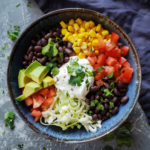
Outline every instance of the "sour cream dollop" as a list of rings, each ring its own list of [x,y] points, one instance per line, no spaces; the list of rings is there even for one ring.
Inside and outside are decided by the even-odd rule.
[[[82,81],[81,86],[73,86],[68,83],[69,80],[71,75],[69,73],[68,75],[67,66],[70,66],[71,68],[70,62],[69,60],[69,62],[65,64],[60,68],[59,69],[59,74],[55,76],[54,77],[55,83],[56,81],[55,85],[58,90],[61,89],[59,90],[64,90],[68,92],[70,96],[74,96],[80,99],[85,99],[85,97],[89,91],[90,87],[93,85],[94,81],[94,77],[92,76],[93,77],[89,76],[85,76],[83,79],[83,83]],[[73,56],[69,58],[75,61],[78,59],[78,61],[77,61],[79,65],[85,67],[83,68],[88,68],[88,71],[93,72],[94,70],[92,66],[90,64],[88,60],[84,58],[85,59],[80,59],[76,56]],[[86,81],[88,80],[89,86],[87,90],[87,85]],[[75,73],[71,74],[74,75],[75,75]]]

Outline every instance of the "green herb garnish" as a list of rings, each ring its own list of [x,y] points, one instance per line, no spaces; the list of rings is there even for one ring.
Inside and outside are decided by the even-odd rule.
[[[99,73],[103,67],[104,66],[100,66],[97,70],[98,70]]]
[[[13,40],[17,39],[17,37],[19,34],[19,32],[14,32],[10,33],[8,29],[7,31],[7,35],[8,34],[10,39]]]
[[[2,56],[5,57],[5,54],[1,53]]]
[[[100,101],[102,102],[106,102],[103,100],[103,97],[100,97]]]
[[[14,113],[11,111],[10,111],[6,113],[5,114],[4,116],[6,124],[11,126],[10,127],[10,128],[14,128],[13,121],[14,123]]]
[[[47,150],[44,146],[43,149],[43,150]]]
[[[20,30],[19,26],[14,26],[14,29],[18,31],[20,31]]]
[[[111,73],[107,76],[110,80],[113,76],[113,73]]]
[[[8,43],[4,43],[4,46],[2,48],[4,51],[7,46],[8,48]]]
[[[60,52],[59,55],[62,61],[63,61],[63,54],[64,53]]]
[[[90,84],[88,80],[88,78],[85,83],[86,83],[86,87],[88,91],[88,89]]]
[[[20,5],[21,4],[17,4],[16,7],[19,7]]]
[[[104,94],[107,96],[113,96],[113,95],[108,89],[104,89]]]
[[[52,75],[56,76],[57,75],[59,74],[59,70],[58,67],[54,67],[52,70]]]
[[[2,94],[4,94],[4,90],[2,90]]]
[[[54,58],[50,61],[51,63],[56,61],[58,59],[56,57]]]
[[[102,104],[98,104],[97,107],[98,110],[104,110],[104,106]]]
[[[113,41],[112,44],[116,46],[116,45]]]
[[[28,1],[27,7],[30,7],[31,9],[31,2]]]
[[[104,137],[102,138],[102,142],[106,142],[111,141],[113,140],[116,134],[115,132],[116,131],[112,132]]]
[[[68,74],[72,74],[75,70],[75,68],[68,66],[67,65],[67,70]]]
[[[111,110],[114,106],[114,103],[110,101],[109,103],[109,107]]]
[[[2,133],[4,136],[5,132],[5,131],[3,131]]]
[[[11,56],[7,56],[7,59],[11,58],[9,57]]]
[[[130,122],[127,122],[127,121],[118,129],[122,130],[126,130],[130,132],[131,134],[131,127],[132,127]]]
[[[89,106],[95,106],[95,102],[93,101],[91,101],[91,105]]]
[[[20,148],[23,148],[24,145],[22,144],[17,146]]]

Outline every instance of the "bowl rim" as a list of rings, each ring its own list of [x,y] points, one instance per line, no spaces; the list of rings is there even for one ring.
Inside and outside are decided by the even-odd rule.
[[[13,105],[19,114],[20,116],[25,122],[32,130],[48,139],[59,142],[67,143],[71,144],[78,143],[85,143],[94,141],[99,139],[103,137],[117,129],[117,128],[123,124],[128,117],[135,106],[135,104],[136,104],[140,94],[142,77],[140,60],[139,57],[138,53],[131,39],[123,29],[116,23],[108,17],[96,11],[90,10],[91,9],[77,8],[64,8],[66,9],[61,9],[50,12],[44,15],[36,20],[27,27],[26,28],[21,34],[19,38],[17,40],[11,52],[7,70],[7,84],[9,92],[10,97],[13,104]],[[27,31],[33,26],[40,21],[52,15],[61,13],[62,12],[68,12],[70,11],[79,12],[77,11],[91,13],[100,17],[101,19],[102,17],[106,20],[109,20],[113,25],[117,26],[117,27],[122,33],[125,38],[126,36],[126,38],[132,49],[136,58],[137,65],[138,67],[138,71],[137,75],[138,77],[138,83],[137,94],[135,98],[134,104],[130,107],[130,110],[122,120],[114,127],[101,135],[92,138],[80,140],[64,140],[58,139],[54,137],[50,136],[45,133],[42,133],[40,130],[33,126],[21,112],[15,102],[15,98],[13,97],[13,93],[11,89],[10,78],[10,68],[13,56],[14,53],[19,42]]]

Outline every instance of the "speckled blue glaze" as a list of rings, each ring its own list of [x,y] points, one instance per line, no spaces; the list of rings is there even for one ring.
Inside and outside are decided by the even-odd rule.
[[[137,100],[140,88],[140,81],[137,77],[141,75],[138,57],[133,50],[130,41],[126,38],[124,34],[119,27],[105,17],[97,13],[92,13],[89,11],[81,9],[80,11],[75,10],[63,12],[54,13],[53,15],[49,14],[44,17],[38,21],[32,24],[21,36],[17,42],[15,46],[12,54],[10,59],[8,71],[8,81],[9,89],[13,103],[14,103],[20,114],[31,127],[31,123],[37,132],[45,133],[51,139],[71,143],[76,143],[86,142],[97,139],[109,133],[119,126],[128,116],[131,111]],[[42,29],[47,27],[51,27],[62,20],[66,22],[73,18],[75,19],[79,17],[82,19],[87,21],[92,20],[97,24],[98,23],[102,24],[103,28],[108,30],[111,32],[115,32],[119,34],[121,38],[119,40],[125,45],[130,46],[130,51],[127,59],[130,63],[132,68],[134,69],[134,73],[130,84],[129,85],[127,95],[129,98],[129,102],[119,107],[119,113],[113,116],[102,124],[102,129],[98,129],[96,133],[87,132],[83,127],[79,130],[77,128],[64,131],[60,128],[55,126],[44,126],[39,123],[35,123],[33,118],[30,114],[30,108],[26,106],[23,101],[22,105],[18,105],[17,101],[15,98],[21,95],[21,89],[18,88],[18,83],[17,79],[19,70],[23,68],[22,63],[23,57],[28,48],[30,44],[30,40],[35,37],[35,35]]]

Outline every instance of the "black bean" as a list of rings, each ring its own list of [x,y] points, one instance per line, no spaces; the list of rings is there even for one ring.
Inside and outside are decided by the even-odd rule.
[[[42,30],[41,29],[41,34],[42,34],[44,38],[47,33],[45,32],[47,31]]]
[[[55,42],[55,38],[52,38],[52,41]]]
[[[27,62],[28,60],[28,56],[26,55],[24,55],[24,58]]]
[[[105,109],[109,109],[109,105],[106,103],[105,102],[104,107]]]
[[[67,48],[64,44],[63,49],[64,50]]]
[[[122,92],[121,95],[121,96],[125,96],[126,94],[126,92]]]
[[[34,51],[34,52],[35,57],[37,53]]]
[[[95,106],[90,106],[91,111],[92,110],[95,110]]]
[[[57,39],[55,39],[55,42],[58,43],[60,41]]]
[[[96,121],[98,120],[98,118],[97,114],[94,114],[92,117],[93,120]]]
[[[44,58],[37,58],[37,59],[43,66],[45,64],[47,60],[47,56],[42,57]]]
[[[25,70],[27,67],[29,66],[25,66]]]
[[[60,57],[59,55],[57,58],[58,63],[61,63],[59,64],[63,63],[63,61]]]
[[[65,36],[61,34],[60,33],[60,38],[63,38]]]
[[[90,95],[90,101],[94,100],[94,95]]]
[[[64,51],[69,55],[69,56],[73,54],[73,51],[67,48],[66,47]]]
[[[102,95],[102,92],[99,90],[97,93],[97,94]]]
[[[112,111],[112,113],[113,115],[118,113],[118,107],[115,107]]]
[[[64,50],[60,45],[58,49],[59,51],[60,52],[64,52]]]
[[[104,103],[100,101],[99,104],[103,104]]]
[[[67,46],[70,50],[72,48],[72,44],[73,43],[69,42],[68,41]]]
[[[31,43],[34,45],[38,44],[37,43],[37,41],[33,39],[32,38]]]
[[[37,59],[36,56],[35,57],[34,55],[32,60],[36,61],[35,60]]]
[[[41,40],[40,40],[37,42],[37,46],[41,46],[42,44]]]
[[[105,98],[110,98],[108,97],[104,94],[102,94],[102,97]]]
[[[41,37],[38,33],[36,36],[37,40],[40,40],[41,38]]]
[[[104,121],[108,119],[106,116],[103,116],[102,119]]]
[[[21,63],[25,66],[29,64],[28,63],[27,61],[23,61],[23,63]]]
[[[115,97],[111,100],[115,103],[117,103],[118,99],[119,98]]]
[[[120,96],[120,92],[116,89],[118,88],[114,88],[114,93],[116,96]]]
[[[102,119],[102,115],[100,114],[98,114],[98,119],[102,120],[100,119]]]
[[[86,98],[85,101],[87,104],[90,104],[90,100]]]
[[[110,101],[108,100],[110,99],[106,98],[103,100],[107,103]]]
[[[107,109],[106,111],[105,109],[101,111],[101,115],[103,115],[103,116],[107,113]]]
[[[53,27],[52,30],[55,31],[56,31],[56,27]]]
[[[61,29],[60,28],[56,28],[56,31],[59,33],[61,33]]]
[[[35,55],[39,58],[41,58],[43,56],[42,53],[38,53]]]
[[[34,49],[36,52],[41,52],[42,50],[42,46],[35,46]]]
[[[57,50],[58,49],[60,45],[58,43],[56,46]]]
[[[94,112],[95,114],[99,114],[100,112],[101,111],[96,108]]]
[[[110,85],[107,83],[105,83],[104,86],[108,89],[110,89]]]
[[[68,62],[70,58],[68,57],[64,57],[64,62],[67,63]]]
[[[108,79],[108,83],[111,83],[115,81],[115,80],[110,79],[109,81]]]
[[[47,45],[48,41],[47,43],[47,39],[46,41],[43,37],[41,40],[41,42],[43,46]]]
[[[31,61],[34,55],[33,51],[32,53],[31,51],[28,56],[28,60]]]
[[[28,62],[28,66],[29,65],[33,62],[29,61],[31,62]]]
[[[49,63],[51,60],[50,56],[48,59]]]
[[[59,69],[62,65],[63,64],[57,64],[57,66]]]
[[[122,82],[122,81],[118,81],[117,86],[118,88],[123,89],[128,87]]]
[[[108,111],[106,114],[106,117],[110,118],[108,117],[110,117],[110,113]]]
[[[61,35],[57,32],[54,32],[53,35],[55,37],[59,37]]]
[[[119,107],[121,103],[119,101],[117,104],[118,108]]]
[[[52,38],[53,34],[52,32],[48,33],[43,37],[46,39]]]
[[[122,48],[123,46],[123,44],[121,43],[119,43],[117,44],[119,48]]]
[[[34,50],[34,47],[31,45],[28,49],[29,52]]]
[[[110,79],[108,77],[103,77],[105,78],[102,80],[107,81]]]
[[[128,96],[124,96],[123,98],[122,96],[121,103],[123,103],[123,104],[127,102],[128,102],[129,98]]]
[[[90,88],[90,92],[98,92],[99,91],[99,87],[97,86],[93,86]]]
[[[96,95],[98,96],[95,96],[95,100],[100,100],[100,96]]]
[[[120,92],[127,92],[127,89],[119,89]]]

